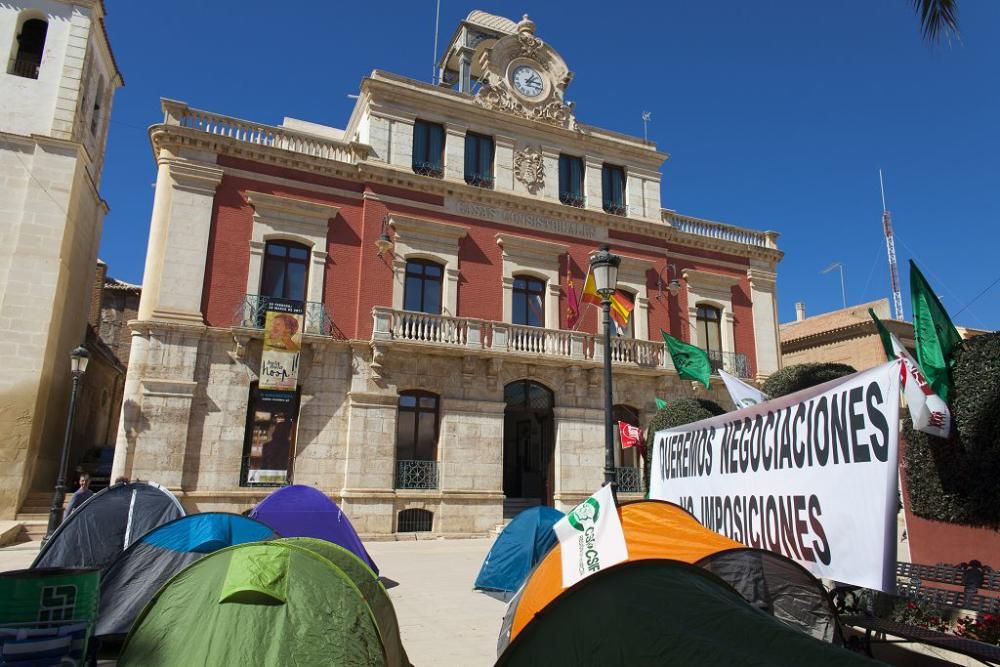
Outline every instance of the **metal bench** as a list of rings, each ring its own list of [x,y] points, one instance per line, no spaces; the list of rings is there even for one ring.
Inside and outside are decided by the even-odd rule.
[[[897,597],[913,601],[972,612],[989,613],[1000,613],[1000,597],[982,595],[979,591],[1000,591],[1000,574],[974,561],[958,565],[926,565],[910,563],[897,563],[896,573]],[[880,617],[893,597],[876,592],[872,604],[873,608],[862,613],[848,613],[840,617],[842,623],[865,631],[864,647],[867,654],[872,655],[871,645],[873,641],[888,643],[900,643],[917,642],[963,654],[989,664],[1000,664],[1000,646],[985,643]],[[858,612],[845,607],[843,589],[833,591],[839,612]],[[958,590],[944,588],[931,584],[943,584],[962,588]],[[886,639],[887,634],[901,639]]]

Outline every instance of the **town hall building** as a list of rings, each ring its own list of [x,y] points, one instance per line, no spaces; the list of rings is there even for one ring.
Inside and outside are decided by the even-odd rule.
[[[425,531],[439,535],[487,534],[517,507],[539,503],[571,508],[603,483],[603,349],[596,307],[582,305],[578,322],[571,305],[583,288],[591,254],[604,243],[622,258],[617,287],[635,308],[612,342],[615,418],[644,427],[656,409],[655,400],[699,395],[731,405],[718,379],[708,392],[677,376],[662,342],[660,329],[706,349],[714,366],[755,382],[779,369],[776,293],[777,235],[683,215],[662,206],[660,166],[668,156],[646,140],[583,124],[567,96],[574,74],[526,16],[520,23],[474,10],[458,27],[440,62],[440,83],[431,84],[376,70],[362,81],[356,105],[343,130],[287,117],[279,127],[256,123],[163,100],[164,120],[149,130],[158,169],[141,300],[132,339],[113,473],[166,484],[189,509],[243,511],[280,484],[314,485],[338,502],[362,535]],[[615,454],[620,495],[642,496],[641,456],[619,446]]]

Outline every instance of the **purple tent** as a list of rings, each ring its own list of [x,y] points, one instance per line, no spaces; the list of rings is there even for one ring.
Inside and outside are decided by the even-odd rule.
[[[284,537],[311,537],[334,543],[352,552],[378,575],[378,569],[366,550],[348,518],[339,507],[322,492],[315,488],[302,485],[291,485],[276,490],[264,499],[252,510],[249,517],[265,524]]]

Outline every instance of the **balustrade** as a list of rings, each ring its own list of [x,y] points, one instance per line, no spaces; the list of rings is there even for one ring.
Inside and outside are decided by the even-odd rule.
[[[769,238],[769,233],[746,229],[726,224],[678,214],[672,211],[664,211],[662,216],[665,221],[676,229],[683,232],[716,239],[755,246],[772,248],[776,247],[773,238]]]

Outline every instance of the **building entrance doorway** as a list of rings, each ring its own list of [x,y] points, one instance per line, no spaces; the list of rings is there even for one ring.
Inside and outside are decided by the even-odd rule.
[[[504,392],[506,405],[504,419],[503,444],[503,490],[507,499],[522,499],[527,504],[552,504],[554,476],[554,444],[553,393],[546,386],[527,380],[520,380],[506,385]]]

